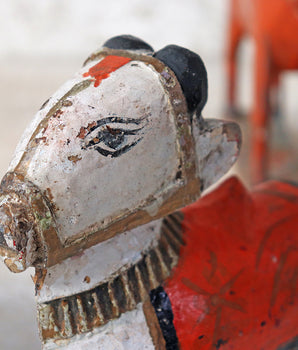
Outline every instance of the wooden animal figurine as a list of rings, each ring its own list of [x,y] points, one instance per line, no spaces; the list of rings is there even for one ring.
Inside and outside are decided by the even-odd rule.
[[[16,273],[34,265],[36,272],[35,281],[39,326],[43,349],[102,349],[106,350],[181,349],[247,349],[256,348],[285,350],[297,347],[297,239],[296,235],[298,191],[294,186],[274,182],[259,187],[250,195],[236,178],[230,179],[212,193],[181,211],[176,210],[192,202],[233,164],[239,152],[241,133],[235,123],[202,119],[201,112],[207,98],[207,74],[200,57],[187,49],[172,45],[156,52],[146,43],[132,36],[119,36],[108,40],[99,51],[90,56],[81,71],[55,94],[39,112],[20,144],[10,168],[1,185],[1,255],[7,266]]]
[[[277,107],[276,93],[278,89],[280,74],[286,70],[298,70],[298,0],[230,0],[230,14],[228,36],[227,70],[228,74],[228,96],[229,110],[233,113],[237,107],[235,92],[236,70],[236,56],[239,45],[244,36],[248,35],[253,38],[255,50],[253,80],[253,104],[251,114],[249,118],[252,136],[251,143],[251,160],[252,182],[259,182],[268,176],[268,154],[270,127],[270,116]]]
[[[170,45],[155,53],[147,43],[137,38],[125,35],[112,38],[86,60],[82,69],[59,89],[41,108],[24,134],[8,170],[1,183],[0,210],[0,253],[5,263],[12,272],[20,272],[33,265],[36,270],[35,281],[40,335],[44,349],[62,348],[69,349],[161,349],[165,341],[156,342],[155,337],[161,335],[154,309],[150,300],[150,293],[161,286],[178,263],[180,247],[183,243],[180,226],[181,214],[167,215],[197,199],[202,191],[223,175],[235,161],[239,152],[241,136],[238,126],[234,123],[202,118],[201,113],[207,99],[207,75],[203,62],[197,54],[178,46]]]

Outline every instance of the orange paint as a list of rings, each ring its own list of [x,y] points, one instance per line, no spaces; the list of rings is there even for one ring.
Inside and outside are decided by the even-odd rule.
[[[247,35],[253,38],[255,49],[253,100],[253,106],[250,119],[252,134],[252,145],[251,156],[252,178],[253,182],[259,182],[265,179],[268,175],[268,157],[269,127],[270,115],[278,108],[276,98],[274,100],[274,95],[279,84],[280,73],[285,70],[298,70],[298,0],[230,0],[230,15],[228,37],[228,50],[227,61],[228,83],[228,98],[229,108],[235,109],[236,101],[235,83],[237,70],[236,56],[239,45],[242,39]]]
[[[89,69],[89,71],[83,74],[83,77],[87,77],[90,76],[94,78],[95,84],[94,82],[94,87],[98,87],[100,85],[101,81],[109,77],[111,73],[115,71],[124,65],[131,61],[131,58],[119,56],[116,56],[110,55],[101,60],[101,61]]]
[[[184,214],[183,228],[186,245],[181,251],[181,255],[178,265],[164,287],[171,301],[175,327],[182,350],[240,349],[244,350],[259,349],[275,349],[297,336],[298,312],[298,238],[297,234],[298,220],[298,188],[278,182],[271,182],[260,185],[254,192],[249,193],[236,178],[231,178],[213,192],[183,210]]]

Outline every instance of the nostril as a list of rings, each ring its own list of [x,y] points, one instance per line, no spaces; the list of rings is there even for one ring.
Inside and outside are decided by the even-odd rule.
[[[26,234],[29,230],[30,232],[31,227],[30,223],[29,223],[26,221],[20,221],[17,223],[17,227],[19,231],[22,234]]]
[[[18,208],[12,200],[10,204],[7,199],[0,207],[0,256],[9,269],[13,272],[20,272],[26,270],[26,255],[24,247],[26,247],[27,238],[24,234],[28,227],[28,223],[24,220],[17,220],[17,216],[14,212]]]
[[[27,226],[26,223],[25,223],[21,221],[21,222],[18,223],[18,226],[19,230],[23,231],[24,230],[25,230]]]
[[[12,249],[18,251],[22,251],[26,246],[28,238],[28,233],[31,229],[31,225],[26,219],[23,212],[20,216],[18,208],[15,203],[11,203],[10,207],[7,202],[2,204],[0,207],[0,244],[4,247]]]

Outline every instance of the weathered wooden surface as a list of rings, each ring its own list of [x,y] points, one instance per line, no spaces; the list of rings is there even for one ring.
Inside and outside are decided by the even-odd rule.
[[[84,249],[88,248],[117,234],[159,218],[194,201],[199,195],[201,190],[209,186],[225,173],[236,160],[241,142],[240,130],[235,124],[212,120],[204,121],[200,116],[192,118],[196,104],[202,109],[207,97],[207,80],[203,86],[182,85],[189,93],[183,92],[177,77],[185,80],[185,74],[175,73],[148,50],[117,50],[113,48],[104,48],[90,56],[81,70],[43,105],[21,140],[9,169],[1,184],[1,209],[3,244],[7,249],[3,254],[8,267],[15,272],[24,270],[27,266],[34,266],[40,269],[54,265]],[[189,78],[198,77],[204,82],[207,78],[200,69]],[[182,66],[185,72],[190,72],[190,67]],[[192,93],[200,88],[200,93]]]
[[[40,332],[45,348],[64,346],[75,349],[98,341],[127,348],[134,342],[142,348],[162,347],[158,339],[167,339],[159,325],[163,316],[155,313],[160,302],[167,303],[167,298],[160,286],[178,263],[180,248],[184,243],[181,233],[181,215],[167,216],[162,225],[160,218],[192,202],[199,197],[201,191],[209,186],[225,173],[237,159],[241,142],[241,132],[235,123],[202,119],[201,112],[207,99],[207,75],[201,59],[191,51],[172,45],[154,53],[149,45],[136,39],[138,48],[115,49],[113,38],[107,46],[90,56],[80,71],[43,105],[21,140],[8,172],[2,180],[0,213],[1,219],[1,254],[6,265],[14,272],[19,272],[33,265],[36,269],[34,280],[37,294]],[[133,332],[130,328],[134,316],[140,321]],[[135,38],[125,37],[124,43],[130,45]],[[125,343],[123,331],[130,341]]]
[[[282,350],[297,346],[296,330],[297,320],[297,239],[296,235],[298,202],[297,188],[288,184],[271,182],[259,186],[251,193],[235,178],[231,178],[210,194],[166,219],[161,226],[159,222],[153,223],[153,247],[143,253],[144,260],[130,266],[124,266],[120,275],[88,291],[39,304],[40,324],[46,349],[61,347],[65,349],[79,349],[84,346],[96,349],[130,349],[133,343],[136,349],[225,349],[238,348],[245,349],[258,348]],[[86,259],[82,256],[75,259],[72,267],[78,268]],[[142,235],[142,227],[133,230],[128,235]],[[161,284],[157,273],[165,270]],[[77,287],[81,283],[82,276],[78,276]],[[159,229],[161,238],[155,238]],[[161,260],[161,251],[166,253]]]

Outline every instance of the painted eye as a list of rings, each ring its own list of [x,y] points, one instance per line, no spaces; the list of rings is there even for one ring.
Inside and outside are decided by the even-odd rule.
[[[140,119],[116,117],[109,117],[101,119],[94,123],[95,124],[87,126],[87,132],[84,138],[82,149],[94,149],[104,156],[110,156],[113,158],[117,157],[127,152],[142,140],[145,131],[144,129],[147,124],[147,116]]]

